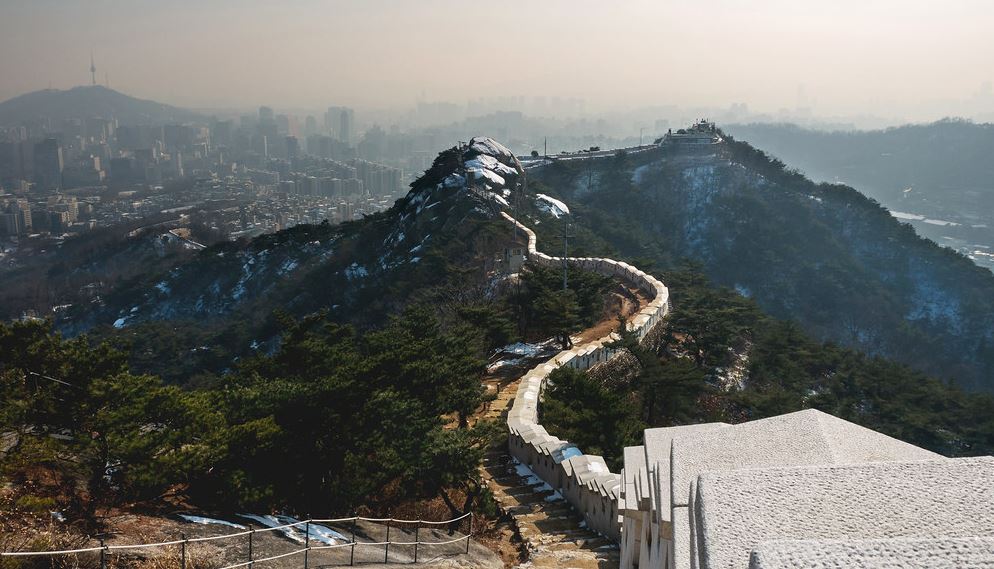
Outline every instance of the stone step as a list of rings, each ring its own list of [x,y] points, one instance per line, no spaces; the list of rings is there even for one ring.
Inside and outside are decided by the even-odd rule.
[[[550,550],[569,550],[584,549],[609,555],[612,551],[617,552],[616,545],[611,541],[600,536],[595,536],[588,539],[570,540],[547,545]],[[610,546],[610,549],[601,550],[598,548]]]
[[[509,508],[519,506],[529,507],[534,506],[540,507],[545,503],[543,499],[538,498],[530,494],[518,497],[514,496],[499,496],[495,494],[495,499],[505,508]]]
[[[512,464],[511,458],[505,455],[486,453],[483,460],[483,466],[488,467],[501,467],[506,468]]]
[[[543,500],[539,507],[540,512],[549,517],[573,517],[579,520],[580,518],[576,514],[571,507],[562,502],[547,502]]]
[[[540,508],[533,512],[523,514],[518,518],[524,523],[533,523],[545,521],[556,522],[561,520],[570,522],[571,527],[578,527],[581,521],[570,512],[549,512],[544,509]]]
[[[542,510],[542,506],[540,503],[531,503],[527,504],[512,505],[503,509],[509,515],[514,516],[517,522],[521,517],[533,514]]]
[[[568,529],[548,531],[541,532],[542,537],[547,539],[547,542],[557,542],[567,541],[590,540],[602,537],[588,529],[578,528],[573,529]]]
[[[588,531],[579,526],[579,521],[574,518],[547,518],[543,519],[521,520],[522,525],[531,525],[544,534],[559,532],[570,532],[574,530]]]
[[[511,496],[518,497],[528,494],[533,494],[536,499],[543,499],[548,496],[552,495],[553,492],[550,490],[542,492],[536,490],[536,486],[524,485],[518,485],[504,488],[505,493]]]
[[[506,468],[491,467],[493,468],[484,468],[483,473],[490,477],[491,480],[505,486],[521,486],[521,477],[513,473],[509,473]]]

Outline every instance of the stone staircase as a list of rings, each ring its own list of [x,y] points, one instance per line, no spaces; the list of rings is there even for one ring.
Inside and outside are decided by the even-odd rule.
[[[489,451],[481,467],[482,476],[503,511],[513,518],[528,553],[528,560],[522,567],[545,567],[587,569],[615,569],[619,566],[620,556],[617,545],[612,541],[587,528],[581,517],[547,485],[520,468],[504,446]],[[503,419],[512,404],[519,382],[515,381],[501,388],[484,416],[489,419]]]

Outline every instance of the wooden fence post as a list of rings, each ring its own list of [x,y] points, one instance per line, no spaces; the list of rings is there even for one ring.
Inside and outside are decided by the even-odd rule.
[[[354,558],[356,542],[356,528],[358,517],[356,512],[354,512],[352,523],[351,541],[350,566],[354,564]]]
[[[389,556],[390,536],[390,514],[388,514],[386,531],[385,548],[385,552],[384,563],[388,563]]]
[[[418,552],[420,540],[419,537],[421,524],[421,520],[419,518],[417,521],[415,540],[414,563],[417,563],[418,559]]]
[[[304,563],[304,569],[308,569],[309,556],[309,552],[310,546],[309,547],[310,525],[310,520],[305,521],[305,540]]]

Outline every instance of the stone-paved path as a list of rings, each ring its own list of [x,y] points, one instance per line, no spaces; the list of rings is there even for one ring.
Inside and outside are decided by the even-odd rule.
[[[527,471],[519,472],[516,462],[507,452],[506,446],[488,452],[482,467],[482,474],[500,507],[514,519],[522,539],[526,545],[529,557],[525,567],[595,569],[616,569],[619,565],[619,551],[615,543],[586,528],[578,514],[546,485],[535,477],[528,477]],[[515,381],[501,388],[485,416],[503,421],[513,401],[519,382]]]

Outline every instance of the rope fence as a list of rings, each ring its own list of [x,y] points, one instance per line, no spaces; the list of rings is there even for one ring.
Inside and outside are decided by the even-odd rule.
[[[349,565],[355,565],[355,552],[357,547],[380,547],[384,549],[383,563],[390,563],[390,546],[414,546],[413,562],[418,563],[420,547],[452,544],[466,540],[465,554],[469,554],[470,540],[473,535],[474,523],[473,512],[446,521],[416,520],[389,518],[370,518],[357,516],[331,519],[309,519],[276,526],[253,529],[223,535],[187,538],[183,534],[182,539],[151,543],[107,545],[102,538],[99,546],[62,550],[36,551],[0,551],[0,557],[29,557],[70,555],[100,552],[100,569],[107,569],[108,555],[116,551],[180,546],[180,569],[187,569],[187,546],[191,544],[243,537],[247,536],[248,542],[247,560],[217,568],[224,569],[252,568],[256,563],[263,563],[293,556],[303,554],[302,568],[309,569],[309,553],[313,551],[333,550],[350,548]],[[260,558],[254,556],[254,535],[274,531],[299,529],[303,528],[303,547],[287,552]],[[318,545],[311,545],[311,524],[351,524],[351,535],[348,541],[341,543]],[[421,528],[449,525],[461,522],[469,517],[469,531],[460,537],[444,541],[421,541]],[[365,522],[385,525],[386,537],[384,541],[357,541],[356,536],[358,522]],[[390,528],[401,530],[400,525],[414,525],[414,541],[399,541],[390,539]],[[296,540],[295,534],[283,531],[287,539]],[[320,533],[326,539],[340,540]]]

